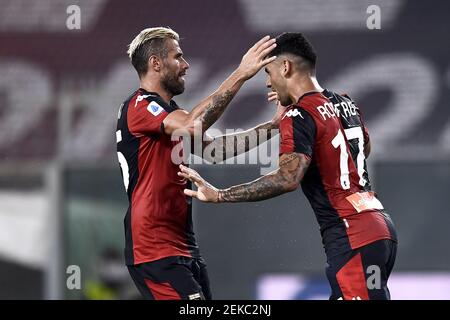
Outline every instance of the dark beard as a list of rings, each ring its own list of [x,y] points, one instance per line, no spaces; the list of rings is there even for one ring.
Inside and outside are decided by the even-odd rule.
[[[185,89],[184,83],[178,81],[178,77],[176,76],[172,76],[168,75],[160,81],[164,89],[168,91],[171,95],[175,96],[183,93]]]

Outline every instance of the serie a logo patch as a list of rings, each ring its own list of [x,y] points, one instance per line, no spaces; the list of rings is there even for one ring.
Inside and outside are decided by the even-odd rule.
[[[164,110],[157,102],[153,101],[152,102],[151,101],[147,107],[147,109],[152,115],[156,116],[160,114]]]

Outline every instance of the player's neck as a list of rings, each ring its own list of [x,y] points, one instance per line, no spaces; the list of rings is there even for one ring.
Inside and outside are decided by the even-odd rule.
[[[170,101],[173,97],[173,95],[168,92],[161,86],[160,82],[145,78],[141,79],[140,80],[140,88],[141,88],[149,92],[153,92],[158,94],[166,103],[170,103]]]
[[[324,89],[320,85],[317,80],[315,76],[305,75],[306,76],[296,77],[296,79],[292,79],[291,84],[289,91],[289,95],[293,103],[297,103],[300,97],[307,93],[312,92],[322,92]]]

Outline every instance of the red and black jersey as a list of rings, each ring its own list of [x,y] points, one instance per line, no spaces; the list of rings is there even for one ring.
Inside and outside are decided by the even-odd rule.
[[[286,108],[280,124],[280,154],[296,152],[305,154],[311,157],[311,163],[301,183],[302,188],[314,211],[320,227],[322,238],[326,253],[330,257],[365,245],[380,239],[396,239],[395,231],[389,216],[384,211],[382,205],[371,190],[364,155],[364,143],[368,138],[368,134],[362,122],[359,110],[353,101],[347,96],[341,96],[326,90],[322,92],[311,92],[300,97],[297,103]]]
[[[188,187],[186,181],[177,175],[178,167],[171,159],[171,155],[174,148],[181,140],[172,141],[170,136],[164,133],[163,121],[169,113],[179,108],[173,100],[168,105],[158,94],[140,89],[135,92],[124,102],[119,111],[116,136],[118,157],[129,202],[129,207],[124,220],[125,230],[125,258],[127,266],[152,261],[171,256],[199,257],[199,251],[195,239],[193,231],[191,205],[191,199],[183,194],[183,190]]]

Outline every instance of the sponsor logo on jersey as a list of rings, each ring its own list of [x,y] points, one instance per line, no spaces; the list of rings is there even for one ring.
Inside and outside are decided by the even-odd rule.
[[[284,114],[284,115],[282,119],[284,119],[286,117],[294,117],[299,116],[304,119],[304,118],[298,109],[292,109],[288,111]]]
[[[157,102],[154,101],[150,102],[146,109],[155,116],[159,115],[164,110]]]
[[[375,196],[373,192],[358,192],[346,197],[347,201],[349,201],[358,213],[363,211],[366,210],[371,210],[376,209],[380,210],[384,209],[383,205],[381,203]]]

